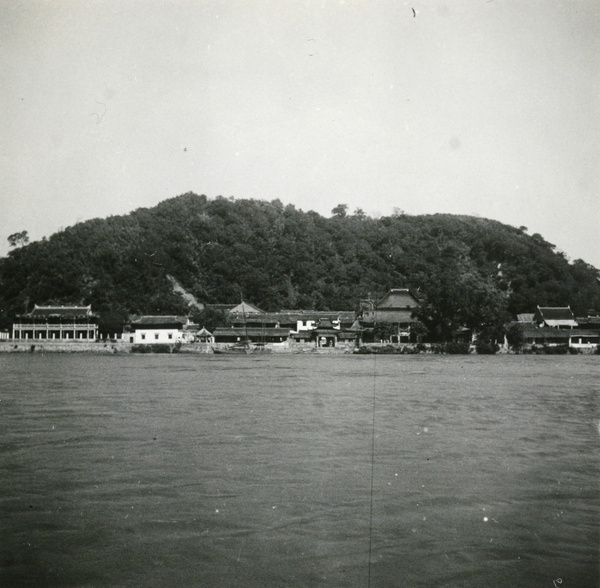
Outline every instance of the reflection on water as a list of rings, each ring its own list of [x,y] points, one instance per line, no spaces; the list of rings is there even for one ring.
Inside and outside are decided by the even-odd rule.
[[[597,586],[599,535],[599,364],[598,357],[263,356],[142,356],[14,355],[0,357],[1,477],[0,585],[14,586],[516,586]]]

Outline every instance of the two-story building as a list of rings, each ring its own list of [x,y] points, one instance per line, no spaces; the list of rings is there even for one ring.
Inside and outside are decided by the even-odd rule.
[[[419,300],[406,288],[392,289],[379,300],[375,301],[369,299],[361,301],[362,311],[360,322],[366,333],[372,335],[377,325],[385,325],[391,332],[391,343],[411,342],[411,326],[418,321],[412,316],[419,307]]]
[[[86,341],[98,339],[98,328],[97,317],[92,313],[91,305],[85,306],[42,306],[34,305],[34,309],[30,313],[19,316],[13,324],[12,331],[12,339],[18,341],[26,340],[65,341]]]

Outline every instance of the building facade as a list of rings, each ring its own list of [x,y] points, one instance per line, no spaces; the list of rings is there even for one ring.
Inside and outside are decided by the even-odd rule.
[[[28,314],[19,316],[12,329],[12,339],[18,341],[26,340],[63,341],[88,341],[97,339],[98,335],[97,317],[92,312],[91,305],[85,306],[41,306],[35,305],[33,310]]]
[[[364,336],[372,335],[377,326],[385,326],[391,333],[390,337],[392,343],[398,343],[411,342],[411,326],[418,321],[413,317],[413,313],[419,308],[419,303],[415,296],[407,289],[403,288],[390,290],[384,297],[377,301],[369,300],[361,300],[362,312],[360,323],[365,330]]]
[[[168,344],[185,343],[193,342],[198,331],[198,325],[191,323],[187,317],[183,316],[143,316],[131,321],[126,332],[123,336],[124,340],[137,345]]]

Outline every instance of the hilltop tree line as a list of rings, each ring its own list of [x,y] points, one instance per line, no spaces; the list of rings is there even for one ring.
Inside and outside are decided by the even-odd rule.
[[[390,216],[371,218],[358,208],[353,214],[344,203],[333,209],[331,218],[280,203],[219,197],[212,199],[190,193],[165,201],[153,208],[141,208],[129,214],[79,223],[42,240],[29,243],[26,230],[11,236],[15,248],[0,262],[0,308],[4,326],[36,304],[91,304],[100,315],[187,313],[189,309],[179,294],[174,293],[167,273],[203,303],[237,303],[242,296],[266,310],[295,309],[336,310],[355,309],[361,298],[378,296],[395,287],[408,287],[423,301],[419,317],[431,335],[444,340],[457,326],[492,330],[518,312],[533,312],[536,305],[561,306],[569,304],[576,314],[587,314],[591,308],[600,309],[600,271],[581,260],[571,262],[538,234],[528,235],[525,227],[517,228],[486,219],[445,214],[410,216],[398,209]]]

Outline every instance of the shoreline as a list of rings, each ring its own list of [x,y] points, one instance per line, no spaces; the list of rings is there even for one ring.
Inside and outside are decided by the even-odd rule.
[[[36,341],[35,343],[19,341],[1,340],[0,345],[0,353],[34,353],[38,354],[49,353],[103,355],[128,354],[142,355],[177,354],[213,354],[215,345],[208,343],[192,343],[179,346],[161,346],[155,349],[150,345],[143,349],[131,343],[113,340],[101,341],[72,341],[68,342],[48,341]],[[471,351],[467,353],[454,353],[442,350],[437,346],[418,349],[415,345],[407,344],[399,346],[378,343],[363,345],[359,347],[351,346],[328,347],[300,346],[265,346],[267,354],[371,355],[485,355]],[[599,349],[587,349],[548,347],[538,349],[526,349],[516,352],[512,350],[500,349],[495,355],[600,355]],[[222,343],[216,345],[222,348]]]
[[[122,342],[100,341],[88,341],[82,342],[78,341],[68,342],[42,341],[31,342],[15,341],[0,341],[0,353],[77,353],[100,354],[131,353],[131,344]]]

